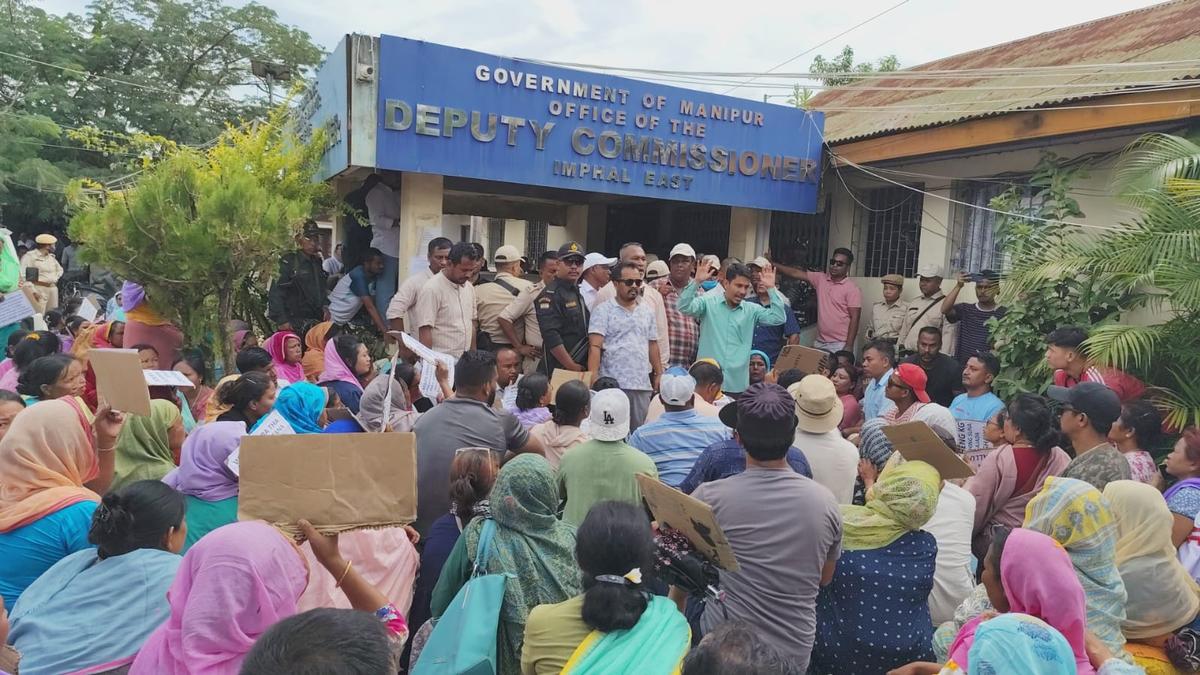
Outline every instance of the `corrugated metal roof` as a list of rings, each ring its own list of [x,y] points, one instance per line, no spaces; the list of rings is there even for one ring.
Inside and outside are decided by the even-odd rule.
[[[826,111],[825,136],[832,144],[1031,108],[1038,108],[1127,90],[1195,85],[1196,98],[1200,98],[1200,84],[1180,82],[1200,75],[1200,0],[1177,0],[941,59],[902,71],[903,76],[875,79],[820,93],[811,100],[812,108]],[[1111,63],[1145,63],[1142,67],[1086,70],[1082,73],[1062,70],[974,73],[960,77],[942,73],[915,80],[912,72],[974,69],[1042,68]],[[943,91],[925,91],[920,88],[956,88]],[[1191,60],[1191,64],[1165,63]],[[881,91],[877,88],[898,88],[894,91]]]

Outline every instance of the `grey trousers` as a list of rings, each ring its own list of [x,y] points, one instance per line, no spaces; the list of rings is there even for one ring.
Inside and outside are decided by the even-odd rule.
[[[622,389],[629,399],[630,405],[630,434],[644,423],[652,396],[652,392],[648,390],[634,390]]]

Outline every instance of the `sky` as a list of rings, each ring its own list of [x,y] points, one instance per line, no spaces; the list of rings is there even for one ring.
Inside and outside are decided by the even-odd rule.
[[[442,0],[435,2],[360,0],[258,0],[277,11],[281,20],[304,29],[327,51],[346,33],[390,34],[502,55],[535,59],[676,70],[764,71],[897,4],[902,0],[860,0],[851,3],[786,0],[721,1],[711,0],[609,0],[602,2],[575,0]],[[1143,0],[1007,0],[907,0],[904,4],[780,69],[807,72],[814,55],[834,56],[847,44],[854,47],[857,60],[874,60],[893,53],[905,67],[1157,3]],[[42,0],[41,6],[53,12],[82,12],[87,0]],[[764,92],[784,96],[783,89],[762,89],[750,84],[732,93],[761,100]],[[684,85],[723,93],[729,86]]]

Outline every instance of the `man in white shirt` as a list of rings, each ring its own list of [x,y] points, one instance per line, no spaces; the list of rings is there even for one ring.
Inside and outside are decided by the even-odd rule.
[[[379,314],[384,315],[397,287],[399,268],[400,234],[399,224],[400,210],[400,174],[396,173],[381,174],[381,179],[366,195],[365,202],[373,233],[370,246],[384,253],[384,268],[375,284],[374,301]]]
[[[796,402],[798,421],[793,445],[804,453],[812,471],[813,479],[830,490],[838,504],[847,505],[852,504],[855,482],[858,474],[859,452],[854,445],[842,437],[838,429],[843,413],[843,405],[831,380],[821,375],[811,374],[787,389]]]
[[[343,272],[343,265],[341,257],[343,245],[339,243],[335,247],[331,256],[323,261],[322,266],[327,275],[331,277],[339,275]]]
[[[593,252],[586,255],[582,267],[578,286],[580,294],[589,312],[594,306],[600,289],[610,283],[611,266],[616,262],[616,258],[605,257],[601,254]]]
[[[422,285],[446,267],[450,250],[453,244],[447,237],[437,237],[430,241],[427,250],[428,267],[416,272],[403,283],[388,304],[385,315],[392,330],[404,331],[406,321],[415,307]],[[415,331],[416,327],[409,325],[409,331]]]
[[[425,346],[458,359],[465,351],[476,349],[477,309],[474,289],[469,280],[482,259],[469,242],[459,242],[450,248],[448,265],[424,284],[420,291],[414,314],[414,324],[418,330],[418,338]]]
[[[639,294],[639,302],[648,303],[655,316],[657,338],[662,366],[664,370],[668,367],[670,353],[669,344],[668,322],[663,294],[652,291],[647,293],[648,283]],[[645,278],[648,265],[647,256],[642,245],[634,241],[621,246],[618,258],[619,262],[628,262],[636,266]],[[596,295],[595,302],[591,309],[595,310],[597,306],[615,298],[617,291],[614,283],[610,283],[600,288]]]

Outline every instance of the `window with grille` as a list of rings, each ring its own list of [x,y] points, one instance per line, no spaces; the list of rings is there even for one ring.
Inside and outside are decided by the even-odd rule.
[[[824,269],[829,249],[829,229],[831,209],[830,202],[827,198],[823,210],[815,214],[803,214],[775,211],[771,213],[769,245],[773,255],[779,261],[793,266],[812,269]],[[777,279],[778,290],[787,298],[798,324],[802,327],[814,324],[817,319],[816,294],[811,284],[780,275]]]
[[[1010,185],[1003,183],[990,183],[970,181],[955,181],[953,188],[953,198],[960,203],[952,203],[950,254],[949,266],[951,270],[976,273],[984,269],[1000,269],[1002,260],[1002,252],[999,239],[996,235],[997,214],[979,207],[989,207],[990,201],[1005,191]]]
[[[863,253],[862,276],[875,277],[896,273],[909,277],[915,276],[919,251],[923,201],[924,194],[898,186],[877,188],[859,192],[859,201],[855,214],[855,230],[862,242],[858,247]],[[912,186],[923,191],[923,183]]]
[[[505,220],[500,218],[488,218],[488,260],[494,260],[496,251],[504,244],[505,234]]]
[[[524,253],[528,259],[534,260],[547,250],[548,242],[548,223],[543,221],[531,221],[526,221],[525,238],[525,244]]]

